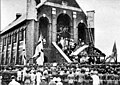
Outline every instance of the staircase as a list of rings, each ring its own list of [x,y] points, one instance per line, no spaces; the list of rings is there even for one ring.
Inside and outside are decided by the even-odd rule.
[[[68,63],[72,63],[72,62],[69,58],[62,50],[56,43],[57,42],[52,42],[53,45],[62,56]]]

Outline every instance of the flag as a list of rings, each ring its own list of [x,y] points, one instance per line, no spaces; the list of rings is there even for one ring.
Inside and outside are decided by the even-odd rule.
[[[43,39],[42,35],[40,35],[37,45],[35,50],[35,54],[34,54],[33,58],[36,58],[36,63],[39,65],[43,65],[44,61],[44,56],[43,47],[43,43],[42,39]]]
[[[26,47],[25,40],[25,32],[24,30],[24,35],[23,46],[22,57],[22,61],[25,66],[26,64],[26,59],[27,61],[26,54],[26,49],[25,45]]]
[[[114,42],[114,45],[112,51],[112,56],[114,57],[116,64],[117,62],[117,53],[116,42]]]

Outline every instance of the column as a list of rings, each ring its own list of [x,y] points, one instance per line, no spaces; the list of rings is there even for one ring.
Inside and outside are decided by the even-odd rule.
[[[16,42],[17,44],[16,53],[15,60],[15,64],[18,64],[16,63],[17,61],[18,56],[19,44],[19,31],[17,29],[17,38]]]
[[[52,8],[52,42],[56,42],[56,37],[57,33],[56,35],[57,32],[56,27],[57,29],[56,23],[57,25],[56,20],[57,22],[56,17],[56,8]]]
[[[52,23],[49,23],[49,47],[51,47],[52,39]]]
[[[13,49],[13,33],[11,36],[11,43],[10,54],[10,58],[14,58],[12,60],[14,59],[15,60],[12,53]],[[13,65],[15,64],[15,61],[12,61],[12,66]],[[11,61],[11,59],[9,60]],[[10,63],[11,63],[11,62],[10,62]]]
[[[4,49],[5,49],[4,60],[4,65],[6,62],[6,58],[8,55],[7,56],[8,46],[8,36],[7,34],[6,41],[6,45]]]
[[[77,12],[73,12],[73,29],[74,39],[75,43],[78,43],[78,30],[76,22],[77,14]]]
[[[4,47],[3,42],[3,38],[1,38],[1,49],[0,60],[0,65],[2,64],[1,61],[3,60],[1,60],[3,56],[3,45]]]

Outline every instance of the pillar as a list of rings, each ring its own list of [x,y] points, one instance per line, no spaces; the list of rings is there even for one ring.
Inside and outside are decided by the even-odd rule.
[[[56,12],[56,8],[52,8],[52,42],[56,42],[57,33],[56,35],[57,31],[57,29],[55,28],[57,28],[56,24],[57,24]]]
[[[73,12],[73,34],[74,38],[73,36],[75,43],[78,43],[78,30],[77,26],[76,22],[77,24],[76,20],[77,16],[77,12]]]
[[[0,65],[2,64],[1,61],[3,60],[1,60],[3,56],[3,45],[4,47],[3,42],[3,38],[1,38],[1,49],[0,60]]]
[[[27,0],[27,7],[26,11],[27,19],[33,19],[37,21],[37,15],[36,2],[35,0]]]
[[[8,48],[8,35],[6,38],[6,45],[4,49],[5,49],[4,60],[4,65],[6,63],[6,59]]]
[[[16,39],[17,46],[16,44],[17,48],[16,46],[16,53],[15,51],[16,54],[15,59],[15,63],[16,65],[18,55],[19,45],[19,33],[17,29],[17,41]]]
[[[12,61],[12,65],[14,65],[15,64],[15,58],[12,56],[12,51],[13,51],[13,35],[11,35],[10,59],[11,57],[14,58],[14,61]],[[13,60],[13,59],[12,59]],[[11,60],[10,60],[11,61]]]
[[[52,23],[49,23],[49,47],[51,47],[52,39],[52,32],[51,34],[52,30]]]

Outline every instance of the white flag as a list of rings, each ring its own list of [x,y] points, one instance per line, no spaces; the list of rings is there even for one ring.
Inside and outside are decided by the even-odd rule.
[[[43,40],[42,35],[40,35],[40,37],[38,41],[38,43],[35,50],[35,54],[34,54],[33,58],[36,57],[37,57],[36,61],[38,65],[43,65],[44,61],[44,56],[43,47],[43,43],[42,38]]]

